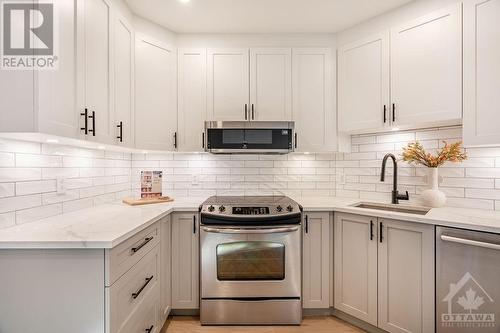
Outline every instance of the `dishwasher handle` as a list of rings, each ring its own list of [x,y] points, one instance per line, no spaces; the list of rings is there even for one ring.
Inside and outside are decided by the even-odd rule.
[[[442,241],[450,242],[455,243],[485,248],[496,250],[500,250],[500,244],[496,244],[492,243],[473,240],[469,239],[450,236],[445,235],[441,235],[440,237]]]

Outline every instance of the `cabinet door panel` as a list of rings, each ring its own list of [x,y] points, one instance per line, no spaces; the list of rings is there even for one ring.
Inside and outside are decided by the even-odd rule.
[[[250,54],[250,101],[251,99],[250,116],[251,120],[281,121],[286,120],[291,120],[291,49],[276,49],[267,48],[263,49],[251,49]]]
[[[379,243],[378,289],[379,293],[379,327],[389,332],[434,332],[434,226],[398,221],[380,219],[384,239]]]
[[[179,149],[183,151],[199,151],[203,149],[203,142],[202,137],[204,129],[204,122],[206,118],[206,53],[205,49],[181,49],[178,53],[178,58],[179,66],[178,71],[179,75],[178,106],[178,112],[179,122],[178,126],[179,134]]]
[[[329,308],[330,286],[329,277],[330,279],[330,262],[332,262],[330,257],[329,246],[330,228],[329,213],[306,213],[308,228],[303,230],[303,308]]]
[[[114,106],[115,112],[114,117],[116,126],[122,122],[122,144],[128,146],[133,146],[133,98],[134,94],[133,85],[133,59],[134,37],[132,27],[123,18],[119,17],[114,21],[114,73],[115,85]],[[116,134],[119,135],[120,131],[115,127]],[[120,143],[119,139],[115,139],[115,142]]]
[[[462,55],[461,2],[452,6],[407,23],[391,30],[391,89],[392,101],[395,105],[395,124],[415,127],[418,123],[423,125],[444,122],[459,122],[462,117]]]
[[[85,107],[87,107],[90,113],[95,112],[95,137],[90,134],[87,138],[101,142],[110,143],[115,143],[115,128],[111,110],[112,110],[111,96],[110,53],[110,47],[111,35],[110,31],[111,13],[111,6],[107,0],[84,0],[85,14],[84,20],[85,46]]]
[[[472,0],[464,2],[464,138],[465,144],[469,146],[492,145],[500,145],[500,129],[497,122],[491,119],[497,119],[500,112],[500,64],[498,60],[500,56],[500,24],[500,0]]]
[[[247,119],[245,119],[245,105],[249,108],[249,60],[248,49],[244,49],[209,49],[207,53],[208,55],[208,78],[207,87],[208,95],[207,97],[208,113],[212,120],[249,120],[247,112]]]
[[[371,229],[371,223],[376,223],[373,218],[347,214],[335,214],[334,251],[335,262],[334,277],[334,283],[335,287],[334,296],[334,300],[335,308],[373,325],[377,325],[377,248],[376,225]],[[371,240],[371,230],[374,235]]]
[[[196,225],[197,223],[197,214],[174,214],[172,217],[172,309],[199,309],[199,229],[197,225],[196,232],[194,232],[193,223],[193,219],[196,218]]]
[[[296,130],[298,138],[298,142],[297,146],[299,151],[326,151],[335,149],[335,138],[336,120],[332,103],[331,54],[331,49],[293,49],[293,69],[292,73],[293,87],[293,118],[296,122]]]
[[[388,110],[389,102],[389,34],[385,32],[343,47],[338,52],[338,71],[339,83],[338,87],[339,97],[338,103],[339,107],[339,130],[343,132],[349,132],[363,130],[377,129],[389,124]],[[385,118],[384,115],[384,105],[385,107]]]
[[[172,49],[167,46],[155,41],[138,36],[136,40],[135,61],[135,134],[136,147],[139,148],[165,150],[174,150],[174,134],[177,130],[177,108],[175,107],[173,91],[175,82],[174,59],[174,55]]]
[[[163,324],[167,318],[171,310],[172,304],[171,274],[172,245],[171,240],[171,216],[169,215],[160,221],[161,243],[161,255],[160,253],[161,262],[160,266],[161,272],[161,281],[160,314],[161,324]]]
[[[80,1],[70,0],[61,0],[55,3],[54,10],[58,10],[59,30],[58,66],[57,70],[41,70],[36,73],[36,89],[38,117],[39,126],[38,131],[45,133],[72,138],[78,137],[80,132],[79,119],[79,111],[76,106],[76,96],[77,86],[76,70],[77,65],[76,60],[76,54],[77,40],[75,37],[77,26],[77,21],[76,17],[77,5]]]

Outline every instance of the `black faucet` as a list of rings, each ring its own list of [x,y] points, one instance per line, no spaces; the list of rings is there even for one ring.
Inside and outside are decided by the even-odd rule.
[[[409,200],[409,194],[407,190],[405,194],[399,194],[397,188],[397,163],[396,159],[394,155],[389,153],[384,156],[382,163],[381,177],[381,181],[384,182],[385,180],[385,170],[387,159],[390,158],[393,160],[394,171],[393,172],[393,181],[392,200],[392,204],[398,204],[400,199],[401,200]]]

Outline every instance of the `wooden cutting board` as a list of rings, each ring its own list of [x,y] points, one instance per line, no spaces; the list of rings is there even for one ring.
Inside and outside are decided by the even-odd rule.
[[[139,199],[127,198],[122,200],[123,203],[133,206],[143,205],[161,203],[171,202],[175,200],[174,199],[167,196],[166,197],[162,197],[151,199]]]

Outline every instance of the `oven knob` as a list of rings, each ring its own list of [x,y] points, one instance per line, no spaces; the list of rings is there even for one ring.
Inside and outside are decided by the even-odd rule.
[[[277,212],[282,212],[283,211],[283,207],[279,205],[276,207]]]
[[[293,208],[290,204],[288,207],[287,205],[287,210],[288,212],[292,212],[293,210]]]
[[[226,209],[225,206],[221,205],[220,207],[219,205],[219,211],[221,212],[225,212]]]
[[[211,204],[208,208],[209,213],[210,212],[213,212],[215,209],[216,208],[212,205]]]

